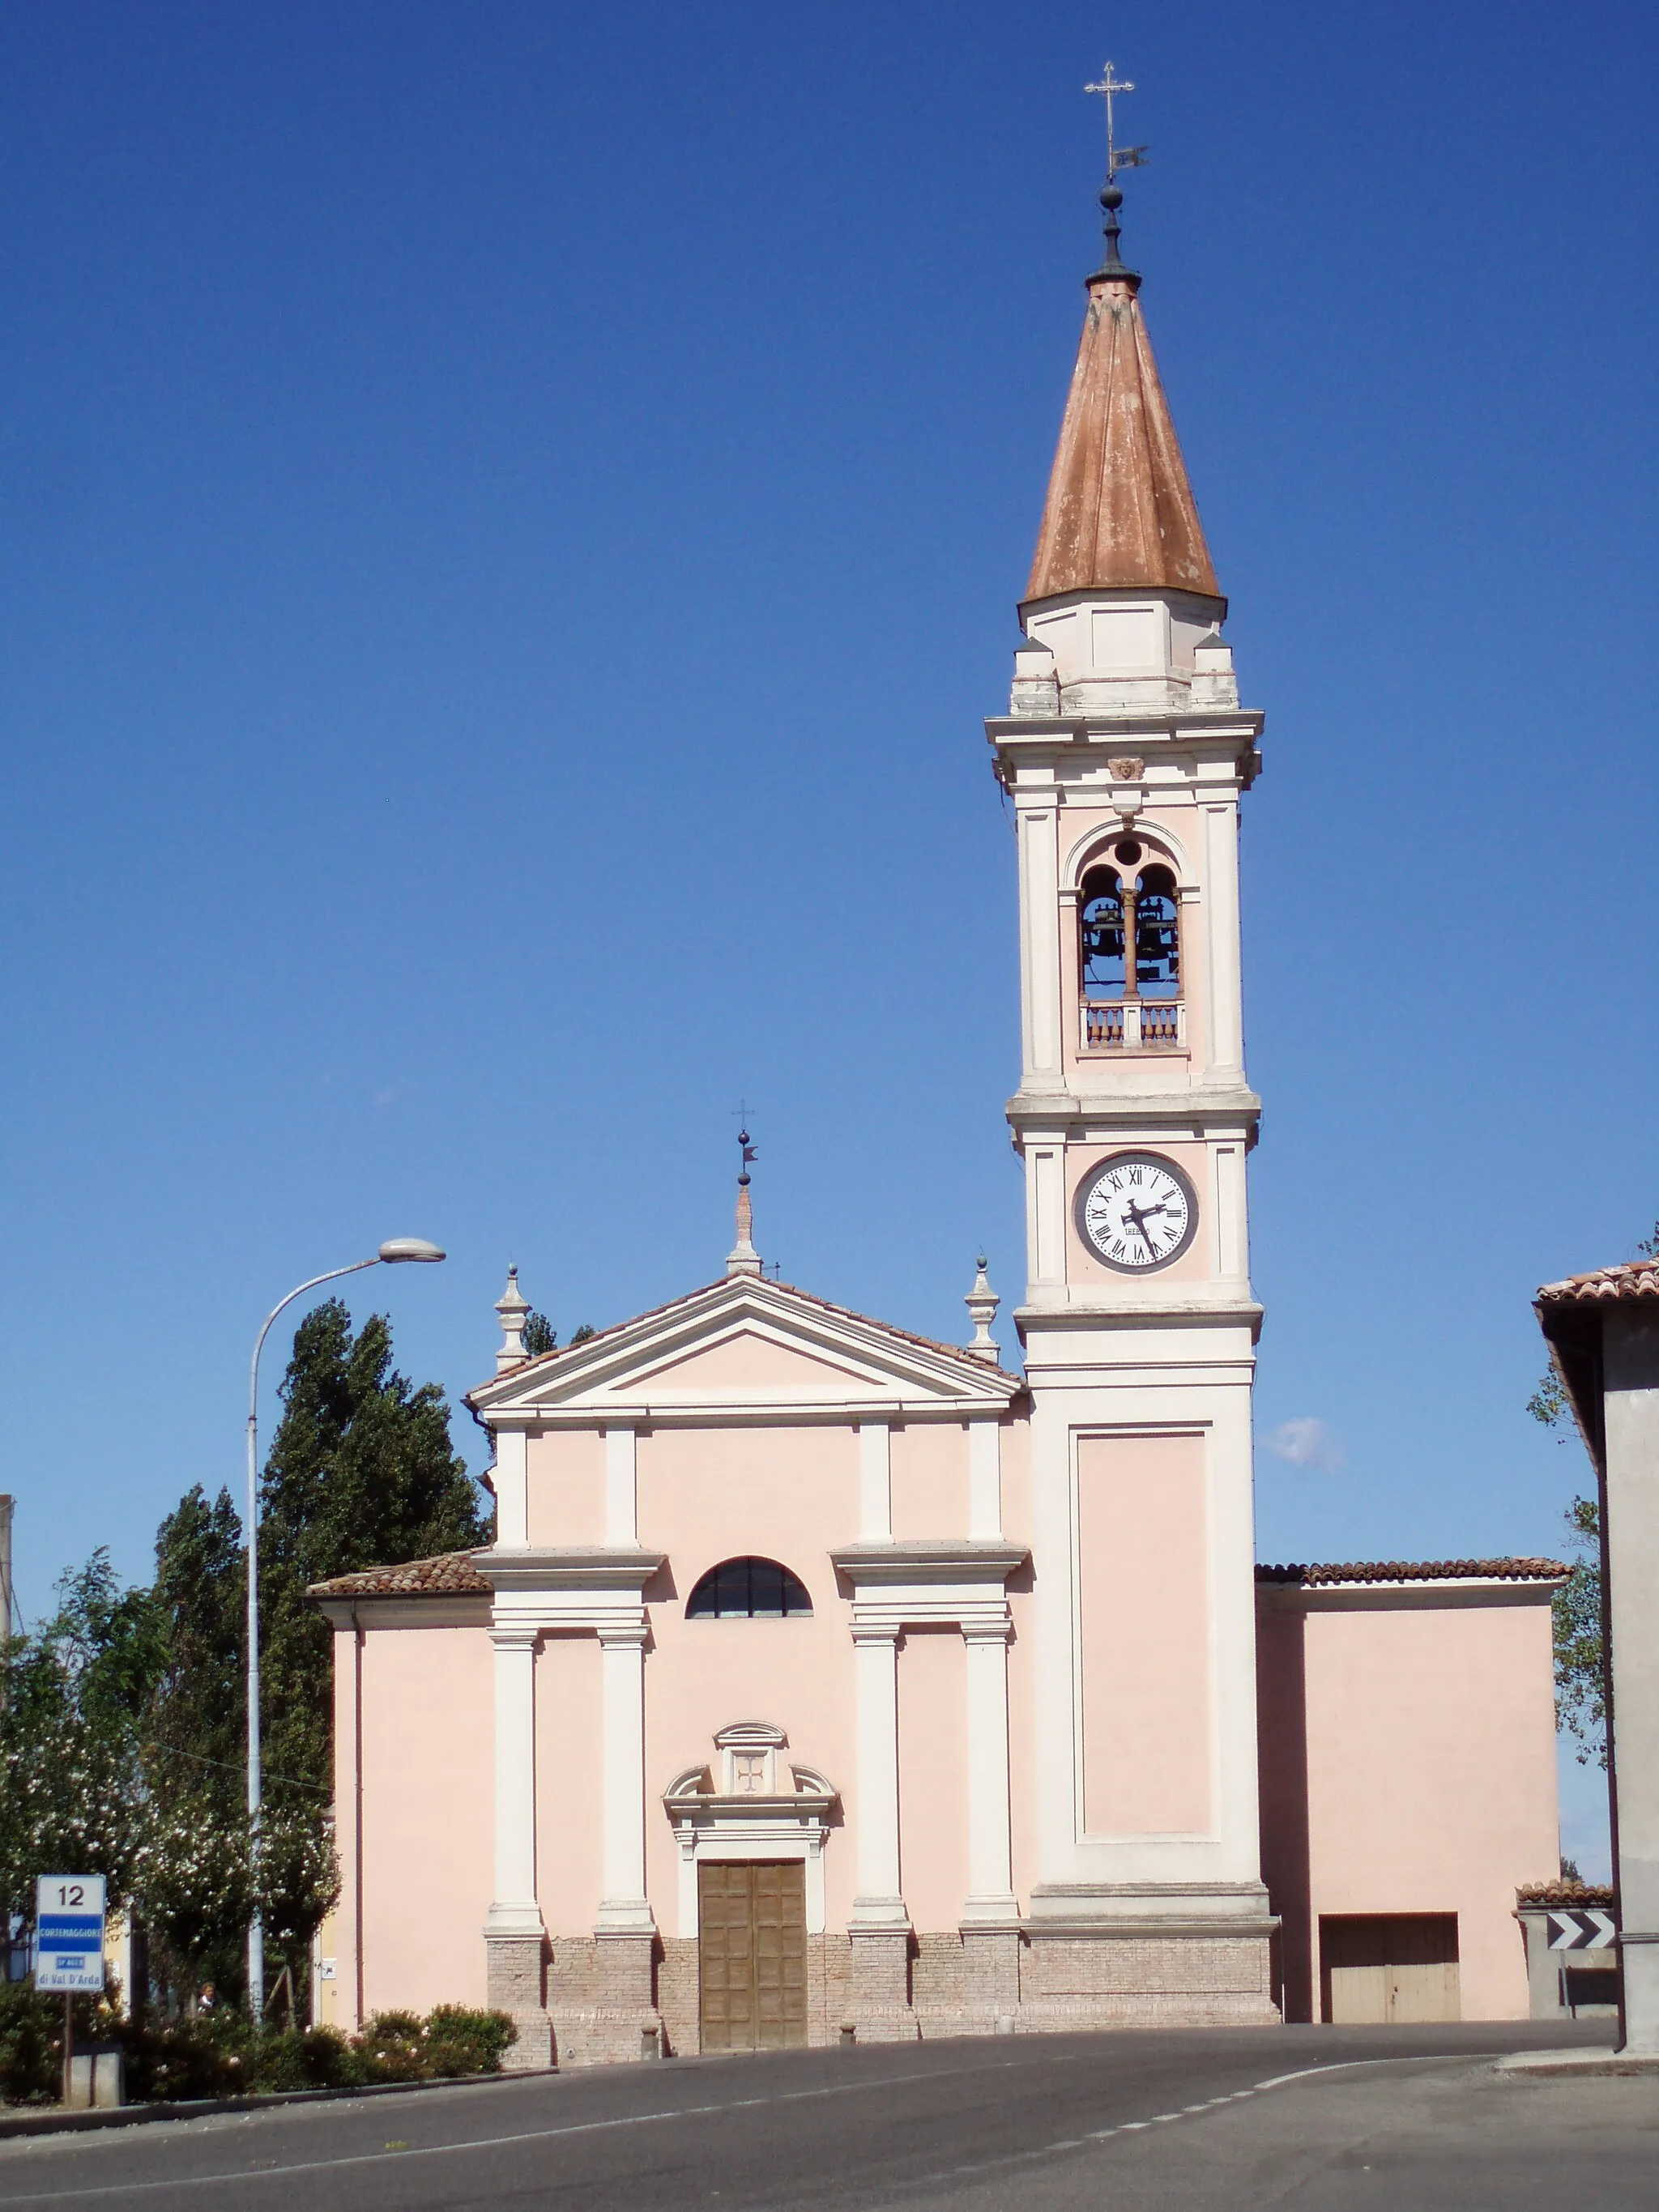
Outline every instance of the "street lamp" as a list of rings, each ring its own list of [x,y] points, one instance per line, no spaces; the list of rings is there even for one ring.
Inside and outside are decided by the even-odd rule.
[[[247,1630],[246,1690],[247,1704],[246,1801],[251,1834],[257,1842],[262,1800],[259,1704],[259,1665],[258,1564],[258,1492],[257,1403],[259,1361],[264,1344],[275,1319],[295,1300],[325,1283],[379,1264],[441,1262],[447,1256],[442,1249],[422,1238],[404,1237],[385,1241],[373,1257],[326,1272],[299,1285],[270,1311],[258,1334],[252,1357],[246,1436],[247,1456],[246,1480]],[[256,2025],[263,2017],[264,2000],[263,1916],[256,1903],[248,1933],[247,1954],[249,2009]]]

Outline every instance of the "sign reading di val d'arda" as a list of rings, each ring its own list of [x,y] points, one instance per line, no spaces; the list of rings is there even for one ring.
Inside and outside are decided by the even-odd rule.
[[[41,1993],[101,1992],[105,1983],[104,1949],[106,1915],[106,1881],[102,1875],[52,1875],[37,1878],[35,1987]]]

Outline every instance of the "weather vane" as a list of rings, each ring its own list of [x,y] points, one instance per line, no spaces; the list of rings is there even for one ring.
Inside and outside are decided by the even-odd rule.
[[[1115,80],[1114,64],[1109,59],[1104,65],[1102,81],[1085,86],[1085,94],[1103,95],[1105,106],[1108,148],[1107,183],[1109,186],[1119,170],[1146,165],[1149,149],[1146,145],[1121,148],[1115,145],[1114,100],[1116,95],[1131,93],[1136,88],[1133,82]]]
[[[751,1111],[742,1100],[732,1116],[739,1119],[740,1126],[738,1139],[740,1148],[740,1172],[738,1179],[740,1185],[746,1187],[750,1180],[748,1170],[758,1154],[751,1141],[747,1124]]]

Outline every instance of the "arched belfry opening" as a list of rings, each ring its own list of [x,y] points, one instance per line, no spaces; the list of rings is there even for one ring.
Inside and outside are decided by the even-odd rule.
[[[1139,1047],[1177,1047],[1184,1043],[1180,905],[1174,869],[1136,836],[1123,836],[1084,873],[1079,891],[1079,966],[1083,1048],[1089,1051]]]

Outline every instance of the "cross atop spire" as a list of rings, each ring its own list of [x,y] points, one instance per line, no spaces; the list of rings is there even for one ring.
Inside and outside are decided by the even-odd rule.
[[[1102,81],[1084,87],[1086,94],[1102,95],[1105,106],[1108,166],[1100,199],[1105,216],[1106,251],[1101,274],[1133,276],[1121,261],[1118,242],[1121,233],[1116,214],[1122,203],[1122,194],[1115,179],[1120,170],[1146,165],[1149,149],[1146,144],[1121,148],[1115,143],[1114,100],[1116,96],[1135,90],[1133,82],[1116,80],[1113,64],[1109,59],[1104,65]]]
[[[737,1241],[726,1261],[726,1275],[763,1275],[763,1264],[752,1242],[752,1210],[750,1192],[750,1167],[757,1156],[746,1125],[746,1109],[739,1109],[745,1117],[738,1132],[740,1158],[736,1211]]]

